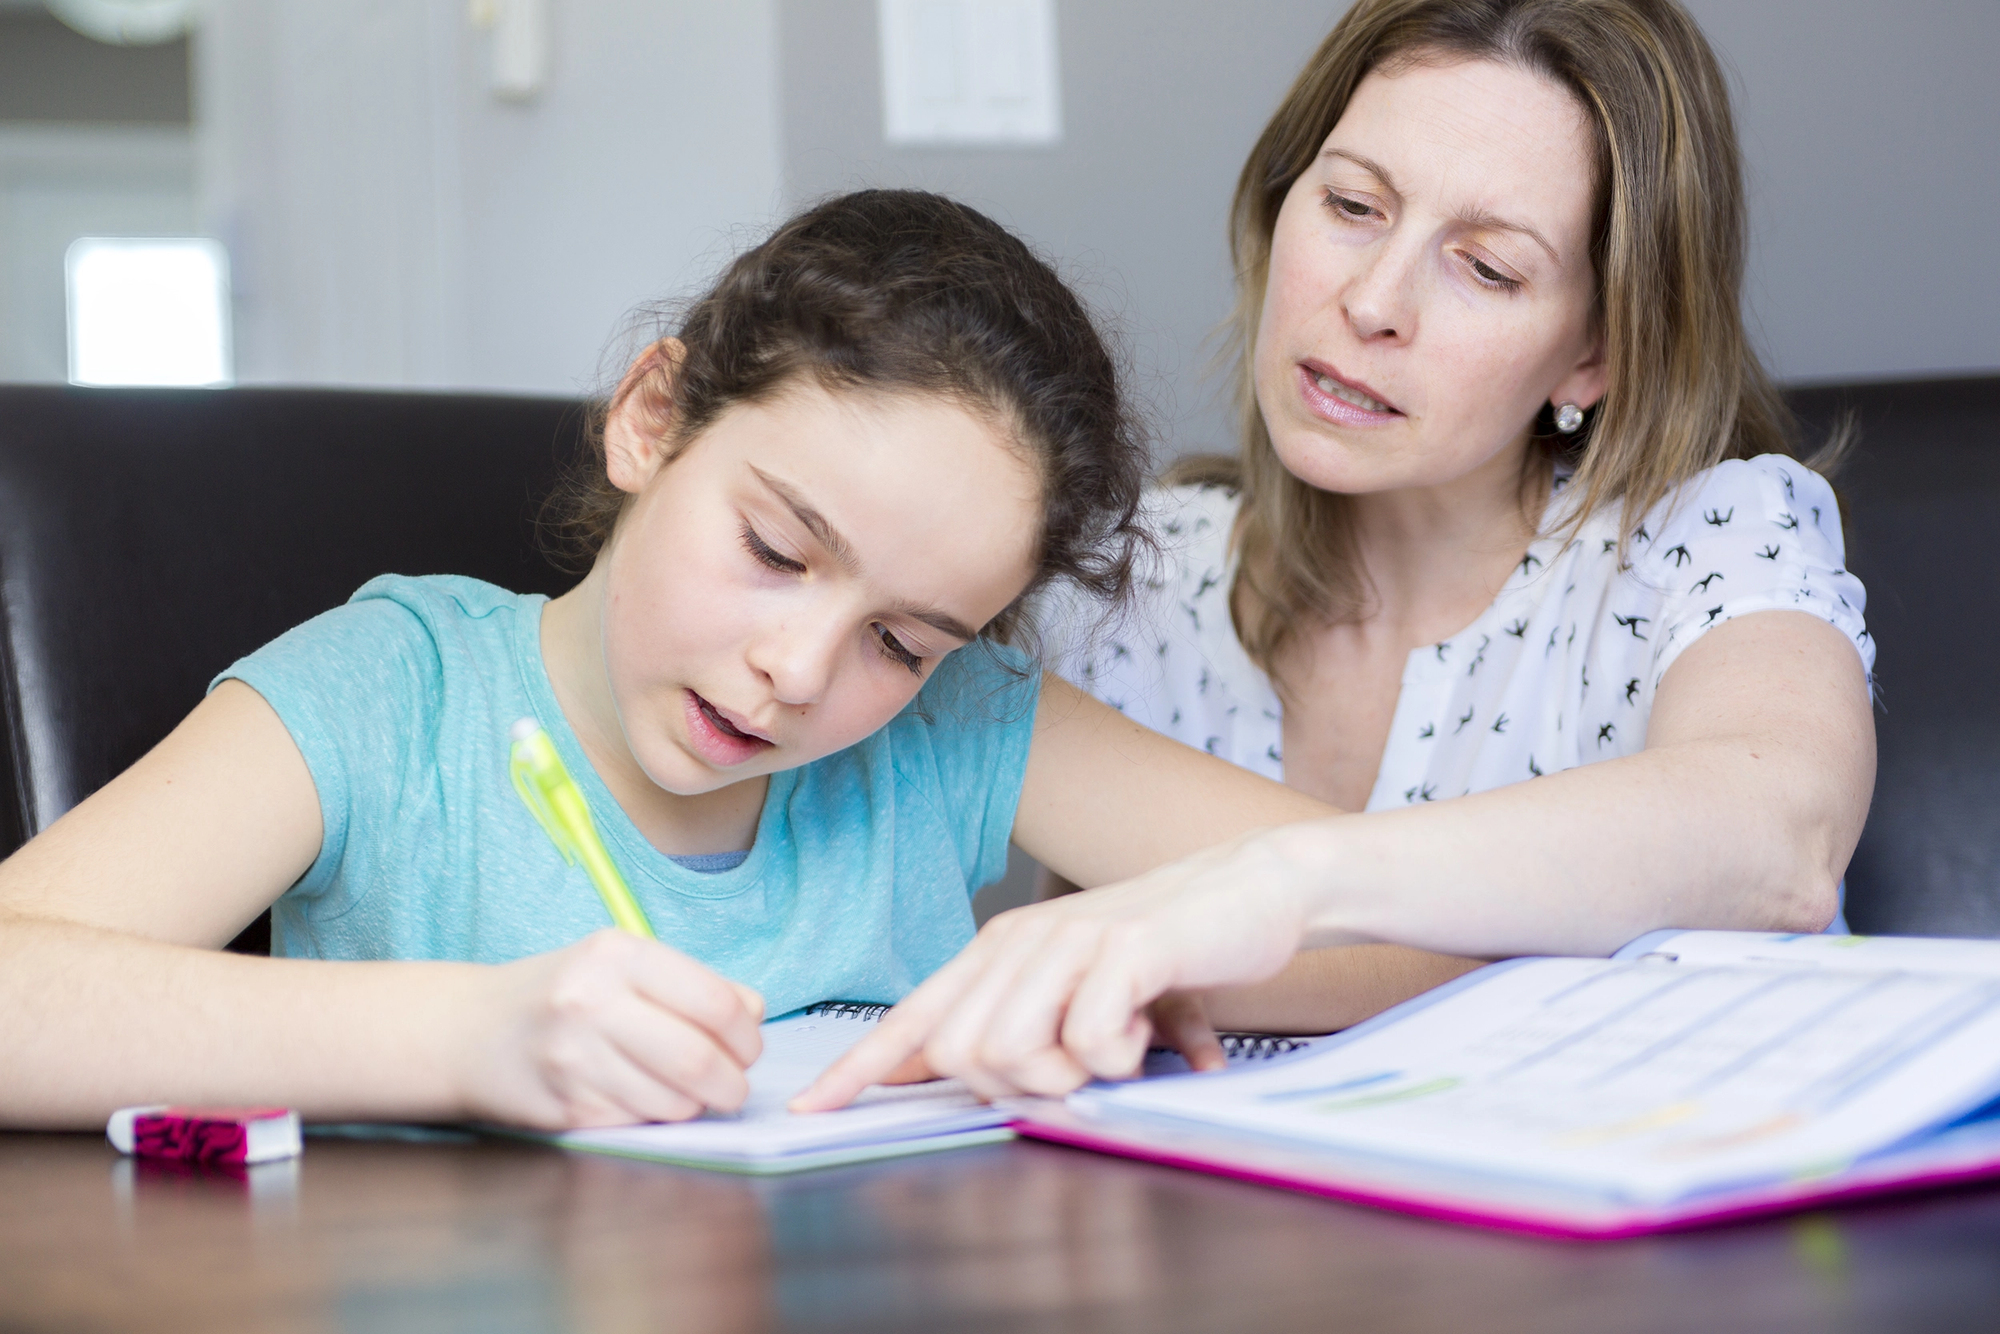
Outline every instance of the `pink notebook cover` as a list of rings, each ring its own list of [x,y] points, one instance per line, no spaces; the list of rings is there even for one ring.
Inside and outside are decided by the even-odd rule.
[[[1450,1222],[1550,1237],[1608,1240],[1718,1224],[1888,1194],[1941,1188],[2000,1177],[2000,1126],[1973,1126],[1858,1165],[1838,1176],[1782,1183],[1659,1206],[1623,1203],[1522,1184],[1488,1182],[1227,1134],[1133,1120],[1112,1124],[1085,1117],[1059,1102],[1017,1104],[1016,1133],[1029,1137]]]

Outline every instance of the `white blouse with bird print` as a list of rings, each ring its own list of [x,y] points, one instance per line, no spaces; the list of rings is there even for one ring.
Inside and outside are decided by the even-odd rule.
[[[1715,625],[1762,610],[1798,610],[1821,617],[1848,635],[1871,673],[1875,648],[1863,621],[1864,589],[1845,566],[1839,515],[1831,488],[1820,476],[1786,456],[1722,462],[1649,511],[1620,559],[1618,506],[1590,516],[1569,540],[1562,539],[1566,478],[1557,478],[1541,531],[1558,535],[1535,540],[1488,609],[1457,635],[1409,654],[1387,745],[1367,808],[1373,811],[1483,791],[1643,749],[1655,691],[1678,655]],[[1221,487],[1181,487],[1155,493],[1150,512],[1165,558],[1129,617],[1058,654],[1059,673],[1138,722],[1273,779],[1284,779],[1280,702],[1267,675],[1249,660],[1234,631],[1227,601],[1236,567],[1228,544],[1237,509],[1236,495]]]

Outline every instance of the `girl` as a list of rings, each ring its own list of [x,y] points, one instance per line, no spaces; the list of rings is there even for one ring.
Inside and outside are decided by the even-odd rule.
[[[552,603],[464,579],[387,577],[222,672],[208,697],[158,748],[0,866],[0,1123],[90,1126],[121,1104],[161,1100],[288,1104],[313,1117],[477,1118],[552,1128],[683,1117],[741,1104],[761,1017],[827,998],[894,1002],[972,939],[969,892],[998,876],[1010,837],[1069,876],[1107,882],[1260,824],[1323,812],[1314,801],[1180,746],[1039,675],[1004,641],[1025,595],[1057,579],[1114,599],[1128,580],[1144,454],[1105,350],[1076,300],[1022,244],[979,214],[932,195],[869,191],[806,212],[731,266],[674,337],[650,347],[627,371],[601,422],[602,478],[577,496],[576,526],[599,546],[587,578]],[[611,932],[588,879],[564,863],[509,784],[508,728],[526,715],[548,728],[662,943]],[[233,957],[216,948],[272,904],[276,959]]]
[[[829,1105],[913,1048],[989,1093],[1056,1090],[1132,1067],[1145,1033],[1137,1008],[1169,989],[1273,981],[1210,999],[1214,1017],[1318,1031],[1343,1025],[1468,966],[1410,951],[1295,948],[1379,939],[1459,954],[1604,953],[1655,926],[1817,930],[1828,924],[1872,791],[1874,759],[1863,588],[1844,567],[1838,508],[1825,481],[1789,456],[1787,413],[1749,344],[1739,315],[1744,233],[1741,173],[1723,78],[1699,30],[1674,0],[1359,0],[1308,63],[1244,165],[1233,209],[1244,435],[1239,458],[1198,468],[1206,481],[1159,497],[1170,565],[1133,629],[1077,663],[1077,679],[1136,719],[1355,814],[1271,833],[1126,885],[1006,915],[835,1072],[809,1105]]]

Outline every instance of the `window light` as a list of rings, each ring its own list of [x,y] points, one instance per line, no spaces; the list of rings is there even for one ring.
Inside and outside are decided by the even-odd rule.
[[[228,256],[221,244],[206,238],[85,238],[74,241],[66,253],[70,382],[82,385],[225,386],[232,382]]]

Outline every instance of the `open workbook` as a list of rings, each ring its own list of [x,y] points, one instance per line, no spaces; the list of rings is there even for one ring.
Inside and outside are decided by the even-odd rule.
[[[1581,1237],[1628,1235],[1891,1190],[2000,1174],[2000,942],[1724,932],[1655,932],[1608,959],[1525,959],[1492,965],[1313,1047],[1242,1071],[1085,1088],[1063,1102],[1024,1103],[1021,1133],[1461,1221]]]
[[[748,1072],[750,1098],[734,1116],[709,1115],[692,1121],[572,1132],[544,1137],[564,1147],[721,1170],[758,1174],[782,1173],[1007,1139],[1012,1112],[981,1102],[956,1080],[870,1088],[846,1109],[809,1115],[790,1114],[784,1104],[868,1032],[888,1006],[832,1002],[762,1025],[763,1053]],[[1244,1035],[1224,1035],[1225,1050],[1234,1064],[1271,1058],[1305,1046],[1305,1040]],[[1147,1059],[1150,1073],[1187,1069],[1178,1057],[1156,1052]]]

